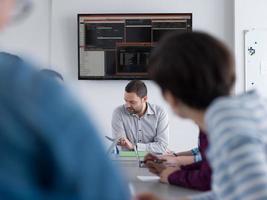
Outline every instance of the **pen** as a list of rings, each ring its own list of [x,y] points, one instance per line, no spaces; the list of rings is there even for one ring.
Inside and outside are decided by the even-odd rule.
[[[161,164],[165,162],[167,160],[161,159],[148,159],[143,162],[146,163],[149,161],[159,164]]]

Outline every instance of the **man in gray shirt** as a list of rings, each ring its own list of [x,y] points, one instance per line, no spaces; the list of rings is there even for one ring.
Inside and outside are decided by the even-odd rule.
[[[114,138],[121,138],[117,144],[125,150],[134,150],[134,145],[137,145],[137,149],[140,151],[145,151],[157,153],[163,153],[167,150],[169,135],[169,129],[168,118],[167,114],[163,109],[156,105],[151,104],[147,102],[147,90],[146,86],[143,81],[137,80],[133,80],[126,85],[124,96],[125,104],[118,107],[114,110],[112,118],[112,133]]]

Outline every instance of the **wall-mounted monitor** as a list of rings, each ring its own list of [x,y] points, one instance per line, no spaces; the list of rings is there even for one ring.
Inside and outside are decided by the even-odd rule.
[[[158,41],[167,33],[174,31],[185,32],[192,31],[192,13],[177,13],[175,14],[78,14],[78,79],[85,79],[148,79],[148,75],[146,69],[151,51],[156,46]]]

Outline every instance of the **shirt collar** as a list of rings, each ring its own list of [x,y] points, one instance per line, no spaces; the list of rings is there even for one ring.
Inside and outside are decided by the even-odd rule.
[[[144,117],[146,115],[154,115],[155,113],[150,104],[150,103],[147,102],[147,109],[145,113],[142,117]],[[132,114],[127,110],[125,105],[124,104],[125,111],[130,115],[136,116],[136,114]]]
[[[155,113],[150,104],[147,102],[147,109],[145,115],[147,114],[150,115],[154,115]]]

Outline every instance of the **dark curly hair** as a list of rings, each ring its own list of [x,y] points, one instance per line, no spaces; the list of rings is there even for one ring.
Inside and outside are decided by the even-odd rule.
[[[163,93],[168,90],[178,99],[187,105],[194,108],[203,110],[207,108],[214,99],[220,96],[229,95],[235,80],[235,74],[233,57],[224,44],[208,34],[199,32],[189,32],[185,33],[173,32],[162,39],[152,52],[148,68],[150,76],[161,88]]]

